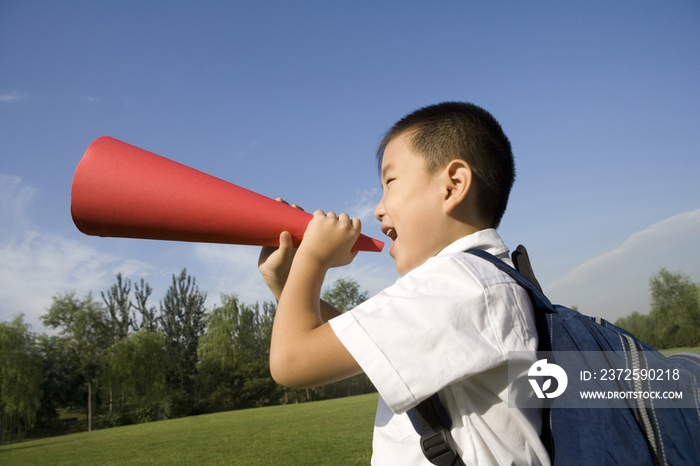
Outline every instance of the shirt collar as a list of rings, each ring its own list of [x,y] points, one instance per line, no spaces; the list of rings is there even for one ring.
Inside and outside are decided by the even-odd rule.
[[[469,235],[462,237],[444,248],[436,256],[461,252],[474,249],[483,250],[512,265],[509,256],[509,251],[495,229],[489,229],[481,230]]]

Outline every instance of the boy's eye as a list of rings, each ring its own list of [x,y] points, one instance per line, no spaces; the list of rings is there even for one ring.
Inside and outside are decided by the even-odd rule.
[[[387,179],[386,183],[387,185],[391,183],[391,182],[395,180],[395,178],[389,178],[391,179]]]

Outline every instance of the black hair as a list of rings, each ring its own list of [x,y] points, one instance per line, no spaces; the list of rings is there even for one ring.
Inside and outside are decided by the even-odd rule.
[[[477,188],[479,214],[493,228],[497,228],[505,212],[510,192],[515,179],[515,167],[510,143],[497,120],[487,111],[471,103],[453,102],[444,102],[425,107],[408,114],[396,123],[384,136],[377,151],[377,160],[380,171],[384,152],[390,141],[401,134],[410,132],[411,146],[414,151],[425,158],[427,172],[432,175],[455,159],[462,159],[468,163],[472,171]]]

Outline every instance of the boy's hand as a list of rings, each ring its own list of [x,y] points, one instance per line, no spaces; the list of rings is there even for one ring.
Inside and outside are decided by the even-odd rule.
[[[290,233],[285,231],[281,233],[279,241],[281,245],[277,248],[273,247],[263,247],[260,254],[258,262],[258,267],[266,284],[278,301],[283,288],[286,283],[296,250],[293,246],[292,237]],[[277,201],[289,205],[288,203],[280,198],[276,198]],[[304,210],[295,204],[291,206],[302,211]]]
[[[278,383],[294,388],[308,388],[340,380],[360,373],[362,369],[340,341],[327,321],[330,315],[322,309],[329,306],[320,299],[321,289],[328,268],[349,264],[357,254],[352,248],[360,234],[361,226],[359,219],[350,219],[347,214],[324,213],[318,209],[306,229],[302,242],[296,252],[286,284],[279,300],[273,325],[270,354],[270,369],[273,377]],[[339,314],[334,310],[334,317]]]
[[[350,251],[361,233],[361,221],[356,218],[350,219],[348,215],[344,213],[337,216],[333,211],[326,214],[321,210],[317,210],[314,215],[305,232],[304,237],[298,251],[304,258],[312,260],[325,269],[346,265],[352,262],[358,251]]]

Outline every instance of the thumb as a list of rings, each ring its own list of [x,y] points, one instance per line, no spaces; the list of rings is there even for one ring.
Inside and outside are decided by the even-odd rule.
[[[293,241],[292,236],[288,231],[283,231],[280,235],[279,241],[280,245],[279,247],[281,255],[285,256],[290,253],[293,248]]]

